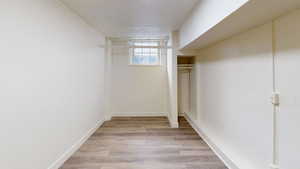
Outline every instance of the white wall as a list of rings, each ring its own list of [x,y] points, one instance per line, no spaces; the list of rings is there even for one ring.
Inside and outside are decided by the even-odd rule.
[[[111,89],[111,112],[113,116],[129,116],[133,115],[137,116],[158,115],[166,115],[167,109],[166,104],[166,95],[167,91],[166,80],[166,57],[163,55],[162,60],[163,66],[129,66],[129,48],[126,41],[113,41],[112,54],[112,66]]]
[[[111,112],[111,95],[112,91],[111,88],[112,70],[112,40],[111,42],[110,38],[106,38],[105,57],[105,119],[106,121],[111,120],[112,115]]]
[[[92,29],[57,1],[53,0],[11,0],[1,1],[0,10],[0,28],[0,75],[1,79],[0,88],[0,131],[1,135],[0,144],[0,168],[13,169],[48,169],[56,168],[60,158],[78,145],[76,145],[81,138],[87,135],[89,131],[101,123],[103,118],[103,97],[104,49],[97,47],[104,44],[103,36]]]
[[[272,24],[270,23],[263,25],[201,50],[197,58],[195,67],[192,73],[193,82],[192,86],[198,86],[191,91],[197,95],[192,97],[192,112],[188,115],[207,139],[228,163],[232,168],[247,169],[267,169],[272,162],[272,106],[269,99],[272,93],[273,83],[272,45],[275,44],[276,87],[281,97],[281,102],[278,119],[279,143],[276,147],[279,147],[279,167],[282,169],[294,169],[299,168],[298,162],[298,154],[300,150],[299,119],[299,99],[298,95],[299,78],[297,78],[300,71],[298,57],[300,49],[299,43],[300,39],[297,33],[300,28],[299,20],[300,16],[300,10],[288,14],[275,20],[274,29],[274,34],[272,31]]]
[[[167,59],[167,67],[168,93],[168,116],[171,126],[175,128],[178,127],[178,110],[177,85],[177,55],[173,53],[175,52],[175,51],[171,49],[168,50]]]
[[[189,113],[190,111],[190,78],[190,74],[189,70],[180,70],[182,71],[178,71],[178,107],[178,113],[182,115],[182,114]]]
[[[180,30],[180,42],[179,44],[180,48],[181,48],[187,45],[193,41],[213,27],[242,6],[243,5],[249,1],[247,0],[201,0],[194,8],[193,12],[190,14],[189,18],[185,21]]]
[[[170,33],[170,38],[169,43],[168,45],[172,47],[167,50],[167,62],[166,60],[167,68],[167,77],[166,75],[167,81],[167,94],[168,92],[167,99],[167,104],[168,116],[171,127],[176,128],[178,127],[178,86],[177,88],[178,83],[177,79],[178,79],[177,71],[177,67],[178,41],[179,43],[178,36],[178,32],[174,32]]]
[[[269,98],[272,92],[272,57],[271,24],[268,24],[222,42],[221,42],[202,51],[196,61],[196,68],[197,106],[192,109],[197,111],[197,118],[196,122],[205,135],[235,164],[241,169],[263,169],[267,168],[271,161],[272,125],[271,121],[272,113],[272,107],[269,102]]]
[[[280,94],[281,98],[281,104],[279,110],[278,118],[279,138],[279,165],[281,169],[299,169],[300,137],[300,131],[299,133],[300,125],[300,116],[299,112],[300,108],[300,88],[299,90],[300,82],[299,76],[300,70],[300,36],[299,32],[300,28],[300,9],[276,20],[275,25],[276,49],[276,87]]]

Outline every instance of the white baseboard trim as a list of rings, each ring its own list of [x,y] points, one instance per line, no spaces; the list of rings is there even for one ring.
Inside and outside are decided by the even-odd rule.
[[[113,118],[112,117],[110,114],[105,116],[105,120],[103,121],[109,121]]]
[[[172,120],[172,117],[170,113],[168,113],[167,116],[169,123],[171,128],[178,128],[179,126],[178,120],[174,120],[176,121]]]
[[[226,156],[218,146],[212,142],[210,138],[204,133],[190,117],[186,114],[183,115],[193,128],[199,135],[209,146],[220,159],[228,168],[229,169],[240,169],[231,159]]]
[[[100,122],[99,122],[92,128],[82,137],[74,144],[72,145],[70,149],[69,149],[65,152],[53,163],[52,163],[48,169],[59,169],[74,153],[89,139],[91,135],[95,133],[96,131],[104,122],[102,119]]]
[[[113,112],[112,115],[112,117],[155,117],[153,116],[166,117],[167,115],[167,113],[165,112]]]
[[[179,123],[177,122],[178,123],[174,122],[172,123],[171,121],[170,123],[170,119],[169,121],[171,128],[179,128]]]
[[[180,117],[184,117],[185,115],[185,113],[179,113],[178,116]]]

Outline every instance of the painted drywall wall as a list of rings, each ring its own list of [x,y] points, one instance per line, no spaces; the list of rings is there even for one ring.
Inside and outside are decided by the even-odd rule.
[[[190,85],[190,96],[189,94],[190,100],[190,111],[186,113],[185,114],[191,119],[196,121],[197,119],[198,112],[200,112],[200,110],[198,110],[199,106],[198,102],[202,102],[201,101],[198,96],[199,96],[198,91],[201,87],[199,83],[197,83],[200,79],[200,78],[197,73],[197,68],[199,65],[197,64],[196,63],[190,71],[190,81],[189,79]]]
[[[168,117],[171,127],[176,128],[178,127],[178,89],[177,85],[178,81],[177,82],[178,77],[177,76],[177,67],[178,41],[178,32],[174,32],[170,33],[170,39],[168,42],[168,46],[170,46],[173,48],[168,48],[167,53],[167,58],[166,62],[167,66],[167,103]]]
[[[272,106],[269,99],[272,93],[273,87],[273,73],[272,44],[275,48],[275,85],[276,91],[280,93],[280,103],[277,121],[278,142],[276,146],[279,150],[276,154],[279,158],[279,167],[283,169],[295,169],[299,168],[297,155],[300,149],[300,136],[297,131],[299,124],[300,117],[298,113],[300,103],[298,95],[299,77],[298,79],[299,69],[300,37],[297,33],[300,28],[299,20],[300,14],[300,10],[296,10],[281,17],[274,20],[273,29],[271,23],[263,25],[201,50],[197,59],[196,64],[192,73],[192,93],[196,93],[192,98],[192,112],[187,114],[215,147],[216,151],[221,152],[221,156],[228,160],[228,164],[232,164],[232,168],[249,169],[253,168],[260,169],[268,168],[272,161],[273,152],[272,149],[272,119],[273,113]]]
[[[111,120],[112,116],[111,111],[111,91],[112,93],[111,87],[112,69],[112,41],[107,36],[106,40],[105,55],[105,119],[106,121]]]
[[[196,60],[195,70],[193,70],[193,82],[193,86],[197,86],[196,91],[191,91],[198,94],[192,98],[196,100],[197,104],[193,104],[192,108],[194,116],[194,121],[207,137],[237,166],[241,169],[267,169],[271,161],[272,153],[272,106],[268,100],[272,92],[272,24],[267,24],[244,33],[200,51],[199,56]]]
[[[168,50],[167,59],[167,66],[168,92],[168,116],[171,126],[175,128],[178,127],[178,108],[177,83],[177,55],[173,53],[176,52],[172,49],[170,49]]]
[[[0,10],[0,28],[0,75],[1,79],[0,88],[0,131],[1,135],[0,146],[0,168],[15,169],[54,169],[69,153],[101,123],[103,118],[104,82],[104,49],[98,47],[105,42],[102,35],[96,32],[56,0],[11,0],[9,1],[1,1]]]
[[[300,108],[300,89],[299,91],[300,81],[299,77],[300,69],[300,36],[299,32],[300,28],[300,10],[298,10],[283,16],[275,21],[275,54],[276,68],[276,88],[280,95],[281,104],[280,104],[277,122],[278,122],[279,152],[279,165],[281,169],[299,169],[300,135],[299,129],[300,127],[300,116],[299,112]]]
[[[166,83],[166,57],[162,55],[162,66],[135,66],[129,65],[129,51],[128,42],[124,41],[119,41],[117,40],[112,42],[112,59],[111,96],[111,112],[113,116],[148,116],[166,115],[166,94],[167,90]]]
[[[193,12],[190,14],[189,18],[185,21],[180,30],[180,42],[179,44],[180,48],[181,48],[187,45],[196,39],[204,33],[223,20],[223,19],[231,14],[238,9],[243,5],[249,1],[247,0],[201,0],[194,8]]]
[[[190,92],[190,74],[189,70],[180,70],[182,71],[178,71],[178,111],[180,115],[187,113],[191,112],[190,111],[190,99],[191,101]]]

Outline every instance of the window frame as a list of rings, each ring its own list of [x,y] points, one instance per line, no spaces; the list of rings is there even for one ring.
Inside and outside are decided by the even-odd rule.
[[[128,60],[129,58],[129,64],[127,65],[131,66],[146,67],[158,67],[162,66],[162,54],[161,41],[157,40],[134,40],[136,41],[132,41],[128,44],[130,44],[129,51],[129,55]],[[158,49],[158,63],[156,64],[134,64],[133,62],[134,52],[135,52],[134,50],[139,48],[141,49],[144,48],[152,50],[150,49]],[[157,43],[157,46],[137,45],[135,44],[138,43],[150,43],[148,42],[153,42]]]

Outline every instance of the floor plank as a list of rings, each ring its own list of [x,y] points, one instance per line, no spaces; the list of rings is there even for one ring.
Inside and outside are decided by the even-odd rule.
[[[182,116],[179,120],[180,127],[177,129],[170,128],[166,117],[115,117],[110,121],[105,122],[89,139],[60,169],[227,169],[221,161],[201,138],[197,134]]]

